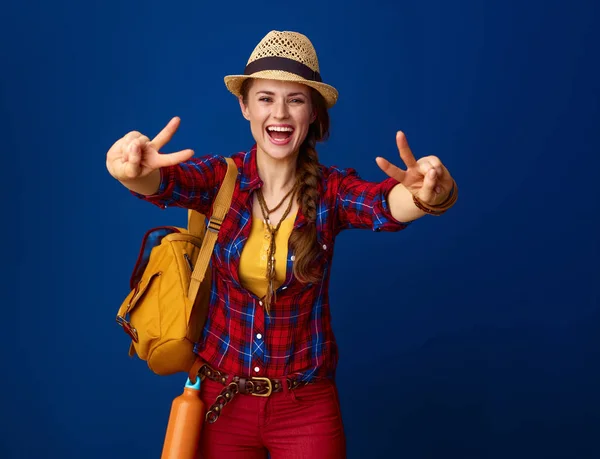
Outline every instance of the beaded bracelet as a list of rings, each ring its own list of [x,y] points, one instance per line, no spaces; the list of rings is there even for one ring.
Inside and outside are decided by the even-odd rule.
[[[458,189],[456,183],[453,178],[453,183],[452,188],[447,198],[440,204],[433,206],[426,204],[421,201],[413,194],[413,201],[416,206],[421,210],[430,215],[437,216],[441,215],[453,206],[457,200],[458,196]]]

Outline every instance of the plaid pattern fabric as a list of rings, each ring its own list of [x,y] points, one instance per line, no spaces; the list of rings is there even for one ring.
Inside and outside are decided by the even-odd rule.
[[[195,352],[211,365],[231,375],[279,377],[288,376],[306,381],[316,377],[329,377],[334,374],[338,359],[338,351],[331,323],[328,289],[336,234],[345,229],[368,229],[374,231],[400,231],[409,224],[396,221],[391,214],[385,197],[398,182],[390,178],[378,183],[362,180],[354,169],[321,166],[322,178],[319,188],[320,200],[317,207],[317,238],[322,251],[314,262],[322,274],[316,283],[302,284],[293,277],[294,253],[289,249],[286,268],[286,279],[276,292],[277,300],[266,316],[261,299],[242,287],[238,271],[240,257],[251,228],[253,191],[262,186],[256,164],[256,144],[248,151],[231,155],[238,168],[238,176],[230,210],[221,227],[211,261],[212,285],[208,317],[201,340],[195,345]],[[173,166],[161,169],[160,188],[154,196],[132,194],[163,209],[172,206],[194,209],[208,216],[227,167],[224,157],[216,155],[207,155]],[[300,228],[306,224],[306,218],[299,209],[293,228]]]

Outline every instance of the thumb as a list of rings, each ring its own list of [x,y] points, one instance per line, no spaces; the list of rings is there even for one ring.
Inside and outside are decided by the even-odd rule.
[[[133,162],[129,161],[124,163],[123,168],[123,173],[127,179],[133,179],[137,178],[141,175],[142,169],[140,162]]]
[[[133,179],[139,177],[142,172],[142,155],[143,147],[141,142],[137,139],[129,144],[123,151],[122,162],[123,166],[122,173],[128,179]]]
[[[432,204],[435,198],[436,194],[435,189],[438,183],[438,177],[435,169],[430,169],[426,174],[424,178],[422,186],[418,193],[418,198],[425,202],[425,203]]]

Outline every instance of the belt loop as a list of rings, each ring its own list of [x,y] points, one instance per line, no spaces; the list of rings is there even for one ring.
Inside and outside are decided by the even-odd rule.
[[[288,396],[292,398],[295,402],[296,400],[296,396],[293,390],[291,390],[289,386],[289,382],[287,376],[285,376],[281,378],[282,390],[286,397]]]
[[[294,402],[297,402],[297,399],[295,390],[289,387],[288,379],[286,377],[284,380],[284,391],[289,395],[287,396],[291,397]]]
[[[247,394],[246,385],[246,378],[239,378],[237,382],[238,386],[238,392],[241,394]]]

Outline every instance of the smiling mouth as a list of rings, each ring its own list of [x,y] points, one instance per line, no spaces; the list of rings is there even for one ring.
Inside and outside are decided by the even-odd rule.
[[[283,142],[287,140],[292,136],[294,129],[289,126],[282,127],[278,126],[270,126],[265,129],[271,139],[277,142]]]

